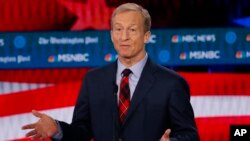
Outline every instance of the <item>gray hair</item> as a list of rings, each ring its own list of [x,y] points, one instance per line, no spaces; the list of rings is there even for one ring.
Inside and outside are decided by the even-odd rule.
[[[150,31],[151,25],[151,17],[148,11],[141,6],[134,3],[127,3],[123,4],[116,8],[113,13],[111,19],[111,29],[113,25],[113,20],[116,15],[123,12],[130,11],[135,11],[140,12],[144,19],[144,28],[145,32]]]

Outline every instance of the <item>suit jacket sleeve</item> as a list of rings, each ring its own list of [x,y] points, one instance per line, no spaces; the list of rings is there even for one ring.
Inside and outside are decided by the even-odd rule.
[[[70,124],[65,123],[60,121],[59,123],[61,127],[63,132],[63,136],[62,141],[74,140],[75,141],[81,140],[82,141],[89,141],[92,137],[92,133],[90,117],[89,108],[89,93],[88,89],[89,81],[88,75],[86,75],[83,83],[82,84],[80,91],[75,108],[74,110],[72,123]]]
[[[189,87],[185,80],[182,78],[178,78],[180,79],[177,79],[172,88],[172,89],[169,101],[169,108],[171,132],[172,136],[169,141],[199,141],[199,138],[194,119],[194,115],[192,107],[190,103],[190,98]]]

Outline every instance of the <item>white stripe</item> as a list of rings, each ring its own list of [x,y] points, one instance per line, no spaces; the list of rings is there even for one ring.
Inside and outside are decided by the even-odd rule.
[[[19,92],[23,91],[36,89],[48,87],[52,86],[54,84],[47,84],[31,83],[27,83],[11,82],[0,82],[0,95],[3,94],[7,94],[17,92]]]
[[[20,114],[12,116],[8,116],[6,117],[0,118],[0,141],[9,140],[20,138],[24,138],[26,133],[29,131],[27,130],[25,131],[21,130],[21,128],[22,126],[27,124],[36,122],[39,119],[35,117],[30,113],[26,113],[24,114]],[[51,110],[41,111],[39,112],[45,113],[54,118],[65,122],[70,123],[72,119],[73,109],[73,107],[69,107],[65,108],[60,108]]]
[[[195,96],[191,97],[191,103],[193,107],[195,115],[195,117],[213,117],[232,116],[250,116],[250,96]]]
[[[191,103],[193,107],[196,119],[198,117],[211,117],[232,116],[246,116],[244,115],[250,116],[250,106],[248,106],[250,103],[250,96],[192,96],[191,99]],[[26,124],[35,122],[38,120],[30,113],[22,114],[0,118],[0,140],[9,140],[19,138],[23,138],[27,132],[28,131],[23,131],[22,132],[21,127]],[[64,121],[70,123],[72,118],[73,111],[73,107],[66,107],[68,108],[63,108],[52,110],[40,111],[47,114],[56,119]]]

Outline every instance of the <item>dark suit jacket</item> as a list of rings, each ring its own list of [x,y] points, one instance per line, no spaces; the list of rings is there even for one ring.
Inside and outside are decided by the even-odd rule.
[[[69,140],[74,141],[79,140],[83,141],[92,139],[93,137],[95,141],[112,141],[119,136],[122,141],[159,141],[165,130],[169,128],[171,129],[171,140],[186,141],[195,141],[199,139],[194,119],[194,116],[190,101],[189,87],[184,79],[174,72],[168,69],[155,64],[148,59],[135,90],[128,113],[123,125],[119,125],[117,110],[118,108],[116,98],[117,98],[114,94],[114,83],[116,79],[117,62],[111,64],[101,68],[91,71],[86,75],[83,83],[80,92],[74,112],[72,123],[69,125],[63,122],[59,122],[63,132],[63,140]]]

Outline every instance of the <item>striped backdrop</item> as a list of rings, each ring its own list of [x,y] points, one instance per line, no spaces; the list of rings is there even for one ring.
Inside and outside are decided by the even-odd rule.
[[[46,69],[24,70],[0,70],[0,137],[0,141],[11,140],[18,140],[23,141],[31,139],[24,138],[26,131],[21,131],[21,126],[25,124],[38,121],[31,113],[31,109],[35,109],[47,114],[57,119],[70,123],[72,116],[74,106],[82,80],[89,68],[83,68],[81,69]],[[231,124],[246,124],[250,125],[250,74],[224,73],[202,73],[178,72],[189,82],[191,93],[191,103],[193,107],[195,115],[195,118],[201,139],[201,141],[216,141],[229,140],[229,128]]]

